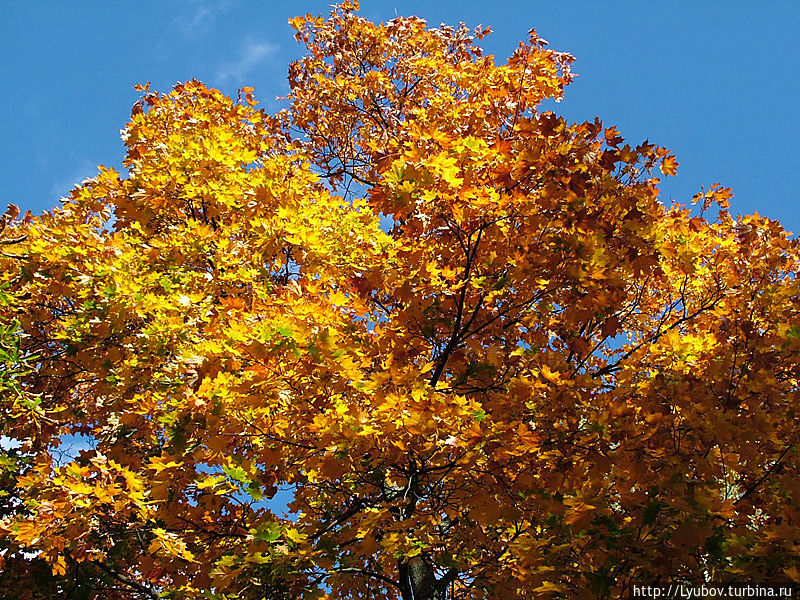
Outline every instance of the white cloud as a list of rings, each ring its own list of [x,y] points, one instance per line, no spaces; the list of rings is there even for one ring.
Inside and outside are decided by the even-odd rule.
[[[85,158],[78,161],[71,173],[55,181],[51,188],[51,193],[59,197],[67,196],[72,189],[83,181],[88,178],[95,177],[98,173],[97,164]]]
[[[239,52],[237,59],[221,64],[215,75],[216,82],[222,85],[227,84],[235,84],[238,86],[245,84],[244,79],[256,68],[262,64],[275,54],[278,48],[276,45],[263,41],[251,39],[245,41]]]
[[[172,20],[172,26],[182,33],[185,37],[192,37],[203,34],[209,31],[219,16],[227,12],[231,4],[230,0],[189,0],[182,5],[183,15]]]

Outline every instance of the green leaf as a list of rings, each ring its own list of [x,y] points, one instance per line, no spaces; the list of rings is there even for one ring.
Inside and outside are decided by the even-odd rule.
[[[276,332],[283,337],[287,338],[292,339],[294,335],[294,331],[290,328],[286,326],[279,326],[275,328]]]
[[[246,484],[251,484],[252,480],[248,476],[247,472],[240,466],[222,466],[223,470],[229,477],[235,481]]]
[[[262,541],[273,542],[279,539],[283,532],[283,528],[279,523],[273,522],[269,522],[262,525],[257,529],[253,533],[254,538]]]

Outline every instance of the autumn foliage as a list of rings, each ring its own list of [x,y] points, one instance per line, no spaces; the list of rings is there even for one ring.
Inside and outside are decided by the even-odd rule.
[[[290,67],[291,92],[285,112],[265,114],[246,87],[236,102],[194,80],[161,95],[144,87],[124,133],[126,175],[107,168],[73,190],[60,208],[12,221],[1,235],[0,421],[6,448],[0,456],[0,585],[6,598],[212,598],[216,599],[343,598],[422,600],[616,598],[630,593],[631,585],[669,581],[800,580],[800,480],[798,472],[798,377],[800,373],[800,307],[797,242],[776,222],[757,215],[734,217],[727,211],[730,191],[717,185],[695,197],[695,208],[659,201],[659,177],[674,174],[677,162],[666,150],[646,142],[634,146],[599,121],[574,124],[536,106],[561,95],[570,78],[571,56],[553,51],[534,35],[502,65],[475,45],[489,31],[430,26],[414,17],[374,25],[345,3],[325,19],[308,16],[291,21],[308,54]],[[89,447],[71,456],[61,446],[76,435]],[[271,498],[293,497],[287,510]]]

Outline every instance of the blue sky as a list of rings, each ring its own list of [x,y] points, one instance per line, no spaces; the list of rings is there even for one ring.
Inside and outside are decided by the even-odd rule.
[[[687,202],[700,186],[719,182],[734,188],[733,212],[758,212],[781,220],[789,230],[800,232],[798,202],[800,121],[799,112],[800,1],[657,2],[507,0],[503,2],[364,0],[361,13],[374,21],[415,13],[434,25],[442,22],[490,25],[496,33],[483,41],[485,50],[504,60],[532,26],[557,49],[576,55],[575,70],[579,75],[556,110],[573,121],[600,117],[609,125],[617,125],[627,139],[637,143],[646,139],[674,150],[680,164],[678,176],[664,183],[664,198]],[[37,213],[56,204],[75,182],[94,174],[98,163],[120,168],[123,151],[119,133],[136,98],[133,83],[151,81],[155,89],[167,90],[176,82],[196,77],[231,94],[243,85],[251,85],[268,108],[278,107],[274,97],[287,93],[287,63],[301,54],[286,20],[299,13],[327,14],[329,2],[249,2],[242,0],[142,0],[135,2],[5,2],[0,32],[0,72],[5,92],[0,96],[1,204],[12,202]]]

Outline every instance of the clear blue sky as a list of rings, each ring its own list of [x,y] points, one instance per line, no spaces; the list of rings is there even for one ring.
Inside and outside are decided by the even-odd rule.
[[[361,13],[376,21],[415,13],[434,25],[442,22],[490,25],[496,33],[482,42],[487,51],[504,60],[532,26],[555,48],[577,56],[575,81],[556,110],[573,121],[600,117],[609,125],[617,125],[627,139],[637,143],[645,139],[673,149],[680,163],[679,174],[664,185],[664,196],[687,203],[699,186],[720,182],[734,188],[733,212],[758,212],[781,220],[789,230],[800,232],[798,143],[800,139],[800,2],[793,0],[702,2],[505,0],[501,2],[364,0]],[[35,213],[55,205],[75,182],[94,174],[98,163],[120,168],[123,151],[119,133],[137,96],[132,85],[151,80],[155,89],[168,90],[175,82],[196,77],[233,95],[238,87],[251,84],[267,107],[277,107],[274,98],[287,92],[286,64],[300,53],[286,19],[304,12],[328,14],[328,2],[257,2],[241,0],[143,0],[135,2],[4,2],[0,36],[0,72],[3,84],[0,121],[2,204],[12,202]]]

